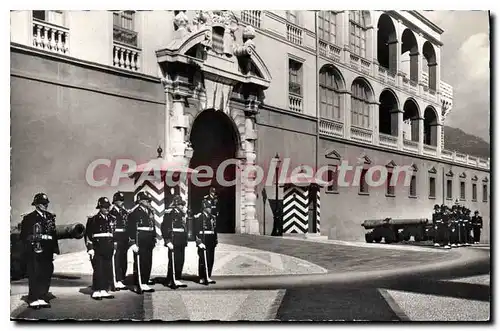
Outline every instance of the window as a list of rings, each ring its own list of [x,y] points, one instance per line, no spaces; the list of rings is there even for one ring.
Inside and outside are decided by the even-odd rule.
[[[53,10],[46,11],[40,10],[36,10],[31,12],[34,19],[45,21],[56,25],[63,26],[64,26],[64,18],[63,11]]]
[[[326,189],[326,192],[333,193],[338,193],[338,171],[337,173],[338,167],[335,165],[328,165],[327,180],[329,184]]]
[[[289,59],[289,92],[296,95],[302,96],[302,63],[299,62],[291,59]]]
[[[351,88],[351,116],[352,114],[351,123],[353,125],[368,128],[370,127],[370,107],[369,98],[370,92],[367,86],[363,81],[359,80],[355,80]]]
[[[363,169],[361,172],[360,177],[360,182],[359,193],[366,194],[368,194],[368,184],[366,181],[366,177],[367,169]]]
[[[435,177],[429,177],[429,198],[435,198],[436,196],[436,181]]]
[[[318,15],[318,32],[319,38],[332,44],[336,44],[336,14],[331,11],[320,11]]]
[[[320,72],[320,117],[330,119],[340,119],[340,102],[341,102],[339,90],[339,86],[335,75],[332,70],[327,69]]]
[[[366,27],[367,13],[364,11],[350,11],[349,15],[350,29],[350,51],[362,57],[366,57]]]
[[[137,33],[135,30],[135,11],[114,11],[113,14],[113,37],[114,41],[126,44],[131,46],[138,47]]]
[[[392,185],[393,177],[392,169],[388,169],[388,172],[386,186],[386,195],[392,197],[396,196],[395,195],[395,187]]]
[[[466,198],[465,182],[463,181],[461,181],[460,184],[460,198],[461,200],[465,200]]]
[[[416,197],[417,195],[417,186],[416,175],[412,175],[410,183],[409,194],[410,197]]]
[[[286,12],[287,18],[287,20],[294,24],[299,25],[299,18],[298,11],[288,11]]]
[[[452,181],[451,179],[447,179],[446,184],[447,184],[446,189],[446,198],[450,200],[452,199]]]
[[[472,183],[472,201],[477,201],[477,185],[476,183]]]
[[[223,39],[224,35],[224,28],[220,27],[213,27],[212,38],[212,50],[216,53],[221,55],[224,51],[224,43]]]
[[[487,184],[483,184],[483,202],[487,202],[488,200],[488,188]]]
[[[134,19],[135,21],[135,12],[133,11],[118,11],[113,13],[113,25],[121,28],[133,31],[135,30]]]

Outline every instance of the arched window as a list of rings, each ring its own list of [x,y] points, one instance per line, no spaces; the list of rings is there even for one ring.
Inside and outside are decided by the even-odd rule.
[[[318,18],[318,32],[319,38],[329,43],[336,44],[336,13],[329,11],[319,11]]]
[[[333,119],[340,119],[340,97],[338,80],[332,69],[325,69],[320,72],[320,78],[319,82],[320,86],[320,115],[322,118]]]
[[[366,29],[367,13],[364,11],[355,10],[357,11],[350,11],[349,15],[350,27],[350,51],[362,57],[366,57],[366,35],[367,27]]]
[[[369,111],[370,107],[370,92],[369,88],[366,83],[359,79],[356,79],[353,83],[351,89],[351,112],[352,116],[351,120],[351,124],[357,126],[366,128],[370,128],[370,115]]]

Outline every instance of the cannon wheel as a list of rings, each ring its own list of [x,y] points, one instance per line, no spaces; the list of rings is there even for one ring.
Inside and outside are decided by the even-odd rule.
[[[373,237],[371,233],[366,233],[365,235],[365,239],[367,243],[372,243],[373,241]]]

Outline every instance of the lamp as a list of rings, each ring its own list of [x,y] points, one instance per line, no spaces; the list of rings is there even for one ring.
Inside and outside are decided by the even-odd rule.
[[[274,236],[282,236],[283,228],[281,213],[281,208],[279,208],[279,198],[278,200],[279,191],[278,193],[279,187],[279,170],[281,162],[281,160],[278,153],[277,152],[273,160],[275,163],[275,190],[276,188],[275,195],[276,207],[274,215],[274,222],[273,231],[271,235]]]

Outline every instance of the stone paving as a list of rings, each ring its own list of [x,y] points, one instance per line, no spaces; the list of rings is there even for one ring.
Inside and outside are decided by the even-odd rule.
[[[213,272],[213,276],[262,275],[312,274],[325,273],[327,270],[315,264],[299,258],[256,249],[222,243],[217,245]],[[88,275],[92,274],[92,268],[86,251],[61,255],[54,262],[55,272],[62,274],[71,274]],[[152,277],[165,277],[167,273],[168,263],[168,249],[162,245],[158,245],[153,252],[153,260]],[[185,263],[183,273],[186,275],[197,275],[198,271],[198,259],[197,250],[195,244],[191,241],[186,249]],[[132,273],[133,267],[133,258],[131,250],[128,251],[128,274]]]

